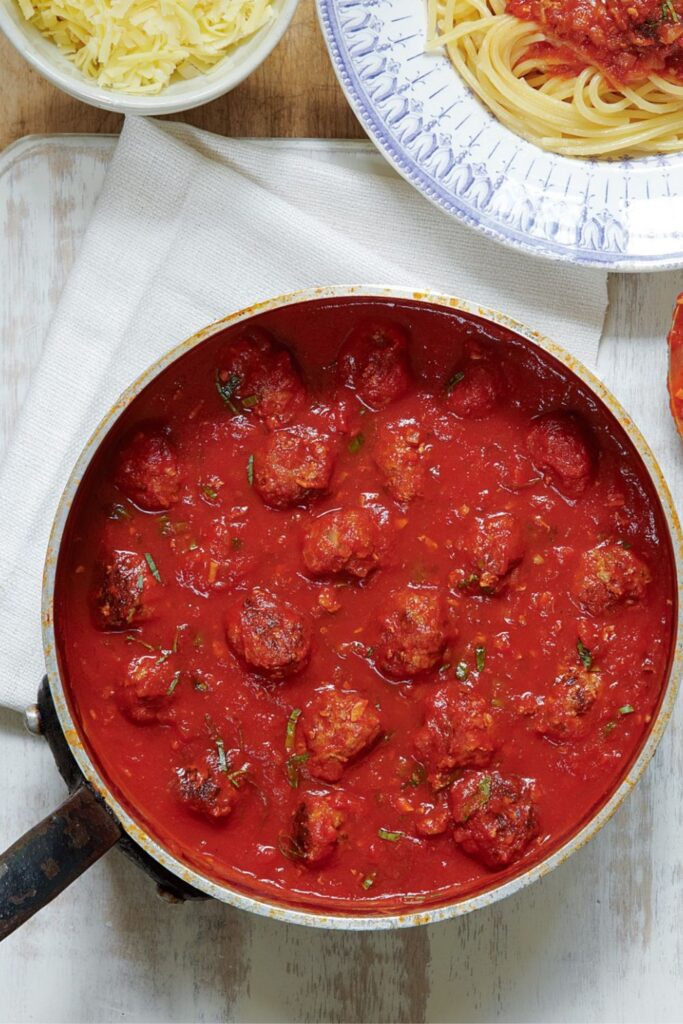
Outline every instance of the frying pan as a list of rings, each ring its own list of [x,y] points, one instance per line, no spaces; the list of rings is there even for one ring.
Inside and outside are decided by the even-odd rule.
[[[675,562],[678,589],[682,576],[683,538],[669,491],[654,457],[635,425],[602,383],[563,348],[503,314],[451,297],[396,288],[334,287],[308,290],[283,296],[246,308],[201,330],[149,368],[116,402],[85,446],[69,478],[57,508],[45,562],[42,619],[47,675],[40,688],[37,704],[26,710],[26,721],[30,731],[44,733],[71,794],[56,811],[22,837],[0,857],[0,939],[5,937],[50,901],[115,844],[120,846],[154,878],[164,895],[171,899],[213,898],[270,918],[318,927],[361,930],[398,928],[433,922],[464,914],[503,898],[547,874],[595,836],[635,785],[653,754],[670,717],[683,664],[678,616],[671,666],[658,709],[642,747],[623,780],[580,829],[558,849],[514,877],[493,885],[485,892],[422,909],[413,905],[405,914],[332,913],[294,907],[270,899],[253,897],[186,866],[145,831],[118,801],[92,761],[83,742],[58,665],[53,618],[55,577],[60,547],[70,508],[80,483],[106,435],[135,397],[178,357],[224,329],[261,313],[294,304],[347,297],[371,297],[389,304],[399,299],[423,303],[439,309],[456,310],[507,328],[564,365],[615,416],[636,449],[661,501]]]

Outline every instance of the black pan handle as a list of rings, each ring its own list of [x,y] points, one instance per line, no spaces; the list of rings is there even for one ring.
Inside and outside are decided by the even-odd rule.
[[[80,785],[59,808],[30,830],[0,856],[0,942],[59,894],[123,837],[122,830],[99,797],[85,785]]]

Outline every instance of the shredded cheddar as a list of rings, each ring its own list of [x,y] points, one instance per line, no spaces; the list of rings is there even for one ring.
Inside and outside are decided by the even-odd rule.
[[[228,54],[231,49],[266,25],[274,17],[271,0],[17,0],[24,17],[55,44],[83,72],[96,81],[99,86],[129,93],[150,94],[158,93],[173,81],[189,79],[208,71]]]

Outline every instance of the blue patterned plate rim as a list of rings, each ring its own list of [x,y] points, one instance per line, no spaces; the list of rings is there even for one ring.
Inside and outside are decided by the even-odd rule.
[[[556,169],[565,169],[566,187],[558,196],[576,204],[584,188],[583,205],[572,226],[580,235],[579,244],[570,244],[505,223],[503,218],[477,208],[456,188],[445,186],[425,169],[424,160],[411,154],[369,92],[381,78],[395,76],[394,97],[402,96],[421,110],[424,98],[412,95],[412,89],[439,67],[434,65],[411,80],[406,73],[400,53],[388,61],[381,53],[389,48],[371,35],[401,21],[424,19],[421,0],[316,0],[319,19],[338,80],[351,106],[371,139],[396,170],[426,198],[465,224],[500,243],[533,256],[621,272],[641,272],[676,269],[683,266],[683,248],[666,250],[667,232],[650,231],[652,220],[683,225],[683,154],[608,162],[567,158],[548,153],[515,136],[488,113],[457,76],[444,57],[436,58],[416,51],[408,60],[441,61],[455,97],[452,107],[461,106],[483,126],[469,143],[476,142],[485,133],[495,138],[492,154],[501,147],[510,151],[509,166],[523,150],[533,165],[542,165],[547,184]],[[643,207],[638,220],[649,227],[643,236],[652,252],[629,251],[631,232],[627,223],[618,220],[616,215],[629,212],[635,171],[644,193],[634,200]],[[347,32],[339,14],[364,14],[369,30],[364,39],[363,25],[353,24]],[[595,177],[604,193],[602,209],[598,197],[595,211],[589,207],[589,193]],[[512,177],[506,182],[504,173],[497,179],[524,193],[526,182]],[[452,161],[457,164],[468,152],[463,145],[452,149]],[[651,183],[666,184],[666,195],[651,196]],[[591,213],[595,219],[597,243],[588,241]],[[657,219],[653,202],[671,205]],[[377,58],[372,70],[362,69],[362,59]],[[422,25],[406,39],[423,38]],[[672,194],[668,173],[676,173],[677,180]],[[674,234],[677,246],[683,246],[683,230]],[[381,92],[383,100],[392,95],[388,83]],[[361,54],[357,59],[350,49],[354,43]],[[395,84],[400,71],[405,76],[401,86]],[[388,14],[408,10],[393,19]],[[561,224],[564,229],[573,222],[569,219]],[[487,186],[495,195],[490,177]],[[419,118],[415,138],[420,137]]]

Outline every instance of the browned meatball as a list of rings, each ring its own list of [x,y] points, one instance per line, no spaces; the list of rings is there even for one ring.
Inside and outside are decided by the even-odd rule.
[[[587,427],[579,417],[570,413],[556,413],[542,416],[534,422],[527,439],[527,447],[532,460],[539,471],[545,474],[556,487],[569,498],[578,498],[584,493],[593,478],[595,461],[595,442]]]
[[[308,794],[303,797],[294,814],[292,832],[292,843],[294,855],[309,865],[318,865],[329,859],[337,846],[344,820],[341,810],[334,806],[330,798],[322,795]]]
[[[374,460],[384,479],[387,490],[398,501],[403,503],[412,501],[423,494],[427,480],[427,471],[426,458],[427,444],[420,428],[414,420],[407,419],[383,425],[379,428],[375,441],[373,453]]]
[[[446,628],[443,598],[439,590],[423,588],[419,589],[406,587],[391,594],[387,599],[385,612],[382,618],[380,636],[375,649],[376,662],[381,671],[394,678],[399,679],[415,676],[434,667],[439,660],[446,644]]]
[[[340,778],[348,762],[365,753],[381,734],[381,722],[375,710],[363,696],[356,692],[327,689],[317,695],[305,713],[303,720],[303,729],[310,758],[307,765],[311,775],[332,782]]]
[[[179,767],[176,772],[178,792],[181,801],[194,812],[212,819],[218,819],[226,817],[231,813],[241,797],[241,789],[235,777],[226,769],[222,769],[218,758],[212,751],[199,756],[190,763]]]
[[[265,503],[273,508],[282,509],[301,504],[327,490],[332,476],[334,456],[332,442],[312,429],[304,427],[296,427],[271,434],[254,457],[253,474],[254,487]]]
[[[251,328],[246,334],[231,342],[223,354],[216,381],[217,388],[226,404],[234,406],[236,411],[245,411],[263,421],[269,428],[274,429],[291,423],[304,398],[305,392],[302,382],[289,352],[274,342],[266,332],[257,328]]]
[[[594,615],[602,614],[617,605],[635,603],[643,597],[651,578],[649,570],[643,561],[630,550],[617,543],[607,543],[585,552],[581,557],[579,569],[574,584],[574,593],[585,608]]]
[[[467,581],[469,590],[493,595],[502,589],[513,569],[519,565],[524,555],[524,545],[521,528],[516,516],[510,513],[503,512],[485,517],[478,522],[474,543],[474,560],[473,569]]]
[[[273,679],[279,679],[300,672],[307,663],[311,648],[311,635],[309,623],[299,612],[284,601],[263,588],[255,587],[251,593],[228,611],[226,619],[227,638],[234,651],[253,669]]]
[[[115,630],[128,628],[153,618],[160,585],[155,578],[145,557],[129,551],[113,551],[103,559],[96,569],[96,584],[94,596],[94,608],[98,623],[102,628]]]
[[[408,357],[408,337],[402,329],[392,324],[371,323],[361,325],[353,329],[340,352],[338,360],[338,371],[342,383],[355,390],[366,404],[375,409],[383,408],[404,394],[409,388],[411,379]]]
[[[530,780],[514,775],[504,775],[496,771],[468,771],[452,785],[449,796],[452,816],[455,823],[453,838],[463,851],[492,869],[499,869],[507,866],[519,858],[539,831],[535,798],[535,784]]]
[[[447,384],[447,404],[460,418],[479,419],[489,415],[498,404],[504,389],[502,375],[494,364],[486,360],[468,362],[452,375]]]
[[[493,718],[486,702],[481,696],[467,692],[453,684],[447,684],[429,695],[425,703],[425,713],[424,724],[415,737],[416,754],[426,767],[430,784],[436,789],[447,785],[455,769],[484,767],[489,764],[498,746]]]
[[[536,730],[540,733],[556,740],[568,739],[582,734],[585,730],[585,717],[602,693],[603,689],[600,673],[577,667],[563,672],[555,681],[548,696],[543,701],[536,723]]]
[[[161,660],[157,652],[134,658],[128,667],[119,696],[119,702],[125,714],[135,722],[144,723],[163,719],[172,705],[173,697],[181,675],[168,659]]]
[[[164,511],[176,504],[180,498],[181,476],[177,455],[174,446],[163,433],[140,430],[130,439],[121,452],[117,461],[114,478],[117,487],[142,510],[153,512]]]
[[[303,557],[307,569],[314,575],[328,575],[344,573],[362,579],[366,577],[380,564],[380,531],[374,515],[365,508],[353,509],[341,509],[322,516],[309,525],[304,538]]]

